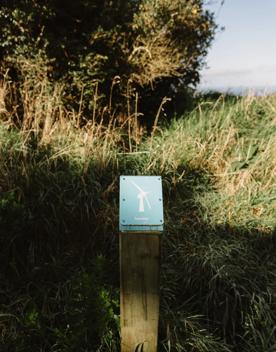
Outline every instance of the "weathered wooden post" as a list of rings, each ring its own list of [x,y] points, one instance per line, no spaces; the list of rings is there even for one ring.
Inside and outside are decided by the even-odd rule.
[[[121,352],[135,352],[139,351],[148,352],[156,352],[157,348],[159,309],[159,276],[160,254],[160,235],[163,230],[163,209],[162,184],[160,176],[120,176],[120,183],[120,271],[121,279],[120,310],[121,318],[120,322],[121,326]]]

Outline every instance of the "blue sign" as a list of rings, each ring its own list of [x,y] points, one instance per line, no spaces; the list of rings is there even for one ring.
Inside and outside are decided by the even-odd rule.
[[[120,176],[120,231],[135,232],[139,231],[144,232],[161,232],[163,229],[164,220],[163,215],[163,206],[162,185],[161,176]]]

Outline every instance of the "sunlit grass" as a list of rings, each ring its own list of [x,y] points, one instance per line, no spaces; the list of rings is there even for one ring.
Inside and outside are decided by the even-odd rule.
[[[31,91],[26,96],[23,124],[19,127],[2,105],[0,132],[0,243],[1,278],[0,305],[1,351],[21,350],[62,351],[119,351],[118,194],[119,174],[161,174],[163,181],[166,228],[162,242],[160,340],[160,351],[275,351],[275,289],[276,251],[275,235],[276,215],[276,97],[247,97],[231,100],[222,97],[215,101],[205,97],[193,111],[165,126],[157,128],[153,137],[134,129],[139,126],[127,117],[120,125],[113,118],[107,123],[100,119],[80,124],[80,112],[66,111],[59,100],[61,92],[58,88],[50,90],[51,100],[46,100],[50,88],[43,83],[38,93]]]

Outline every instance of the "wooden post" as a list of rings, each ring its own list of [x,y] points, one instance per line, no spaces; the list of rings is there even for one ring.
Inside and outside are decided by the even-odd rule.
[[[121,311],[121,352],[134,352],[138,351],[149,352],[157,352],[159,309],[159,277],[160,255],[160,234],[124,233],[120,233],[120,259],[121,281],[120,309]]]
[[[158,336],[159,304],[159,278],[160,256],[160,236],[163,231],[164,218],[163,211],[162,181],[160,176],[120,176],[120,218],[119,222],[120,238],[120,269],[121,281],[120,286],[121,290],[120,299],[121,345],[121,352],[157,352]]]

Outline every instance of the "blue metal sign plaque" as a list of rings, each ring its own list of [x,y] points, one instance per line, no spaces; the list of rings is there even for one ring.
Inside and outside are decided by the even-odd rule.
[[[124,232],[163,232],[163,222],[164,224],[163,213],[162,181],[160,176],[121,176],[120,179],[120,231]]]

